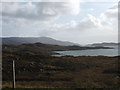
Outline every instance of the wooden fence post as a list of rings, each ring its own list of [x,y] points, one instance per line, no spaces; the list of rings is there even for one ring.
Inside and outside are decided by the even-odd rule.
[[[15,89],[15,63],[13,59],[13,65],[12,69],[13,67],[13,73],[12,71],[13,75],[13,89]]]

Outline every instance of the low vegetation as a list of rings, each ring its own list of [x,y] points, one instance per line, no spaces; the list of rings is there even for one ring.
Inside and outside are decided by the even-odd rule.
[[[57,50],[53,47],[52,49],[48,48],[47,49],[40,46],[41,44],[26,44],[18,46],[10,45],[3,45],[3,56],[2,54],[3,59],[2,64],[3,84],[3,88],[11,88],[12,86],[12,60],[15,60],[16,74],[16,87],[19,88],[52,88],[63,88],[119,88],[119,83],[120,83],[119,79],[118,62],[118,56],[114,57],[98,56],[76,56],[78,57],[70,56],[66,56],[58,57],[50,56],[53,54],[52,50]],[[45,47],[49,47],[44,45],[43,45]]]

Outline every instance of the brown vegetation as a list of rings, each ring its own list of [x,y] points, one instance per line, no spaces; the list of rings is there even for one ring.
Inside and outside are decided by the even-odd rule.
[[[118,62],[118,57],[114,57],[96,56],[80,56],[76,57],[70,56],[54,57],[49,55],[50,54],[45,54],[38,52],[40,53],[35,53],[34,50],[32,50],[25,52],[26,51],[19,52],[13,51],[15,52],[11,52],[7,50],[3,50],[3,59],[2,64],[3,78],[3,88],[12,86],[12,60],[15,60],[16,74],[16,84],[17,88],[62,88],[118,88],[119,86],[120,81],[119,81]],[[49,53],[51,52],[46,52]]]

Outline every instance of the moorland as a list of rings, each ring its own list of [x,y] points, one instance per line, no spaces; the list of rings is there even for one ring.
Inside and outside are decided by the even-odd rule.
[[[35,44],[10,45],[2,45],[2,79],[3,83],[2,84],[3,88],[12,88],[12,63],[13,59],[15,61],[16,79],[16,88],[119,88],[120,81],[119,79],[118,60],[119,56],[110,57],[104,56],[64,56],[58,57],[52,56],[50,55],[57,54],[52,51],[71,50],[77,50],[96,49],[107,49],[110,47],[84,47],[73,45],[75,46],[66,46],[54,45],[38,43],[34,43]]]

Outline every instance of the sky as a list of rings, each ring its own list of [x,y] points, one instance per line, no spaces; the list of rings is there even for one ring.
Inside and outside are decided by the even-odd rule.
[[[84,2],[81,0],[71,0],[62,2],[58,2],[49,0],[43,2],[39,0],[41,2],[33,2],[29,0],[27,1],[29,2],[19,2],[16,0],[16,2],[7,2],[7,0],[2,1],[2,2],[0,6],[1,10],[0,11],[1,14],[0,19],[2,21],[0,25],[2,29],[1,37],[50,37],[59,40],[66,41],[70,41],[76,43],[83,44],[81,45],[87,44],[103,42],[118,42],[118,2],[114,0],[114,2],[109,0],[102,2],[94,0]]]

